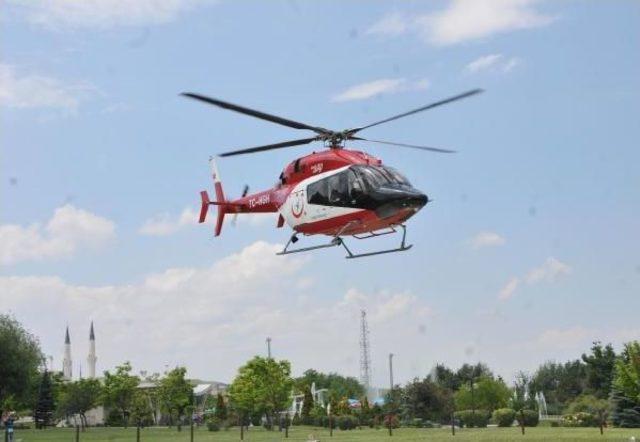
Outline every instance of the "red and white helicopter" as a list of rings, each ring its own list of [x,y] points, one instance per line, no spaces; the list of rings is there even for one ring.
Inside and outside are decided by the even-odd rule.
[[[298,158],[285,167],[273,188],[250,195],[246,186],[240,199],[226,200],[214,159],[210,158],[216,198],[213,202],[206,191],[201,192],[201,209],[199,222],[204,223],[211,204],[218,207],[215,236],[220,235],[225,215],[230,214],[279,212],[277,227],[282,227],[286,222],[294,231],[280,255],[342,245],[347,253],[347,259],[408,250],[412,246],[406,244],[406,228],[404,223],[429,202],[427,195],[414,188],[400,172],[383,164],[381,160],[361,151],[345,149],[344,143],[350,139],[451,154],[452,150],[361,138],[355,135],[360,131],[481,93],[482,89],[475,89],[368,125],[340,131],[335,131],[294,121],[195,93],[185,93],[181,95],[223,108],[292,128],[314,131],[316,136],[222,153],[220,157],[253,153],[306,144],[316,141],[324,142],[328,149]],[[401,242],[398,248],[355,254],[347,247],[343,238],[349,236],[359,239],[367,239],[398,232],[398,228],[402,230]],[[332,237],[329,243],[301,248],[289,249],[298,239],[298,235],[326,235]]]

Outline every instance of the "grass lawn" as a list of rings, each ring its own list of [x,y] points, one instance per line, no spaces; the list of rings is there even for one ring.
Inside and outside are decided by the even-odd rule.
[[[307,441],[312,433],[320,441],[352,441],[356,442],[373,441],[507,441],[515,440],[540,441],[581,441],[586,440],[609,441],[628,441],[632,436],[640,442],[640,429],[605,429],[605,436],[600,436],[598,428],[553,428],[549,427],[527,428],[524,437],[520,433],[520,428],[457,429],[455,437],[451,435],[450,429],[421,429],[405,428],[394,430],[393,438],[389,438],[387,430],[368,429],[345,431],[335,430],[332,438],[327,430],[310,427],[294,427],[290,429],[288,440],[284,438],[284,432],[273,431],[269,432],[262,429],[253,429],[245,433],[245,441]],[[80,441],[95,441],[134,442],[136,438],[136,428],[125,429],[121,428],[92,428],[80,434]],[[26,430],[16,431],[16,442],[56,441],[73,442],[75,434],[74,429],[49,429],[44,431]],[[149,428],[141,430],[141,442],[183,441],[189,442],[190,438],[189,428],[185,428],[180,434],[175,429],[157,428]],[[228,431],[210,432],[203,427],[196,429],[194,441],[230,442],[240,440],[239,430],[235,428]]]

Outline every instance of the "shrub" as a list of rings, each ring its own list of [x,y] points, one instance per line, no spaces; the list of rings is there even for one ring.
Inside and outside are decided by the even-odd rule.
[[[516,412],[516,418],[519,425],[523,425],[521,421],[523,415],[524,417],[524,427],[534,427],[538,425],[539,421],[539,415],[537,411],[525,409],[521,412]]]
[[[599,423],[597,417],[590,413],[584,412],[578,412],[578,413],[563,415],[561,423],[562,427],[595,427],[599,426]]]
[[[515,419],[515,415],[516,413],[513,409],[509,408],[502,408],[494,411],[492,417],[494,422],[500,427],[511,427]]]
[[[300,416],[297,414],[296,413],[293,417],[292,422],[291,420],[291,425],[296,426],[300,425],[302,424],[302,420]]]
[[[114,409],[109,412],[109,413],[105,422],[106,427],[107,426],[114,426],[116,427],[125,426],[125,422],[122,415],[118,410]]]
[[[419,418],[413,418],[407,422],[407,426],[417,428],[421,428],[424,426],[423,419]]]
[[[400,427],[398,418],[394,415],[385,415],[383,421],[384,427],[388,429],[390,425],[392,429],[399,428]]]
[[[212,431],[216,432],[220,430],[220,421],[217,417],[213,417],[207,420],[207,427],[208,431]]]
[[[356,417],[348,415],[344,415],[342,416],[338,416],[335,418],[337,426],[340,430],[352,430],[358,426],[358,421]]]
[[[490,415],[489,411],[483,410],[462,410],[454,413],[454,418],[459,420],[461,427],[486,427],[489,421]]]

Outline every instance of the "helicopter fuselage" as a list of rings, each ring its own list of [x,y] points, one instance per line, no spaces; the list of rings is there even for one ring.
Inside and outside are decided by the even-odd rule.
[[[278,228],[286,222],[294,231],[307,235],[323,234],[331,236],[356,235],[374,232],[401,224],[411,217],[428,202],[427,196],[413,187],[406,178],[394,169],[383,165],[381,160],[364,152],[342,149],[331,149],[302,157],[292,162],[283,170],[278,183],[274,188],[224,203],[218,200],[219,211],[226,213],[262,213],[279,212]],[[214,181],[220,178],[214,167]],[[216,227],[216,234],[220,234],[221,222]],[[210,203],[203,200],[203,210]]]

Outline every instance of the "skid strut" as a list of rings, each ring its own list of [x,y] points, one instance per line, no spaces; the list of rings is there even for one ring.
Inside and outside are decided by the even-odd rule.
[[[400,246],[396,248],[364,253],[353,253],[346,244],[340,234],[349,226],[346,226],[331,239],[330,243],[290,250],[289,247],[299,240],[296,233],[293,234],[282,251],[277,253],[277,255],[283,255],[308,251],[339,246],[343,247],[347,253],[346,259],[351,259],[372,256],[409,250],[413,245],[406,245],[406,227],[402,224],[398,226],[402,229],[402,237]],[[353,236],[359,239],[367,239],[397,232],[392,226],[391,231],[387,231],[380,233],[371,232],[368,236],[363,237]]]

